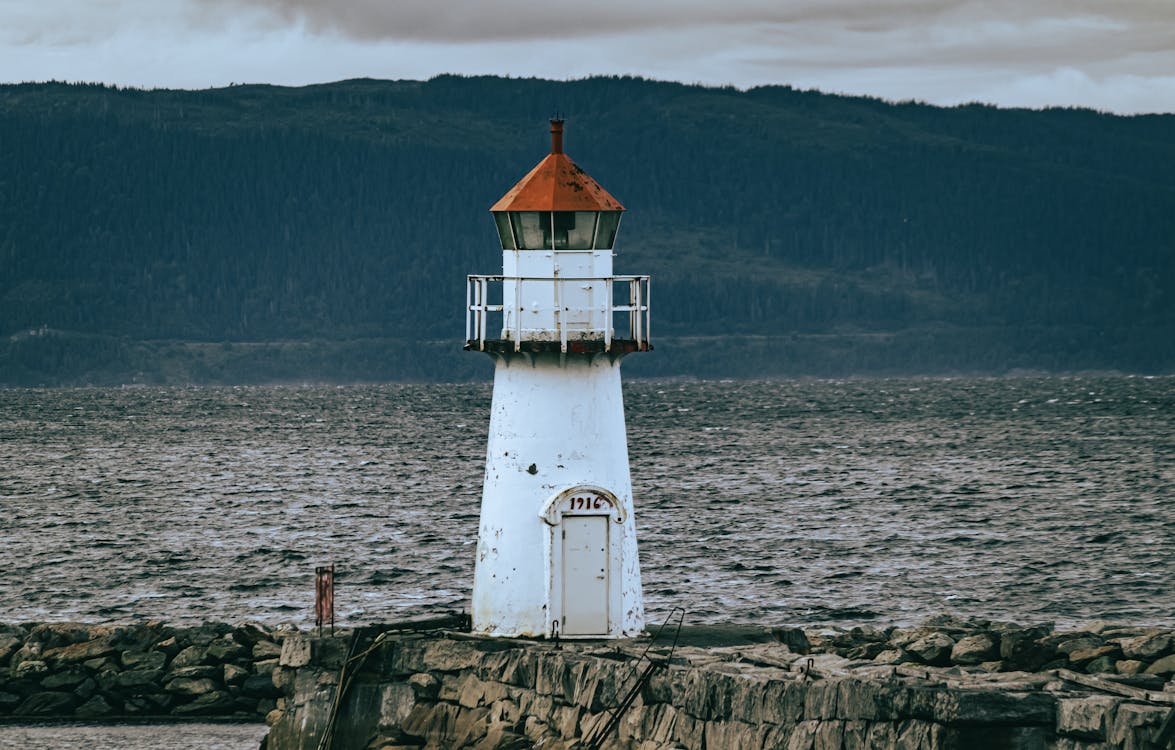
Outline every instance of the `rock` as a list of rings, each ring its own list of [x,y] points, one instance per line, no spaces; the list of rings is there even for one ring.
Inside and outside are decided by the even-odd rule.
[[[44,623],[33,627],[29,634],[28,640],[36,641],[42,644],[45,650],[50,650],[86,641],[91,638],[89,627],[76,623]]]
[[[109,715],[114,711],[113,707],[100,695],[95,695],[88,700],[76,709],[74,713],[79,718],[95,718]]]
[[[164,689],[168,692],[181,695],[192,695],[196,696],[211,693],[217,691],[217,685],[215,681],[210,678],[177,678],[169,681],[166,685]]]
[[[23,701],[22,697],[12,693],[0,691],[0,714],[7,713],[18,705]]]
[[[100,672],[109,669],[118,669],[118,662],[112,657],[101,657],[93,659],[87,660],[82,663],[85,668],[92,672]]]
[[[300,636],[290,636],[283,641],[279,664],[283,667],[302,667],[310,663],[311,655],[311,642],[309,638]]]
[[[29,716],[54,717],[71,715],[75,701],[73,694],[56,692],[40,692],[32,695],[18,708],[14,711],[14,715],[21,716]]]
[[[244,681],[250,674],[248,669],[231,664],[223,664],[223,671],[222,680],[224,685],[235,685]]]
[[[78,698],[84,701],[88,700],[97,690],[97,683],[92,677],[88,677],[75,687],[73,691]]]
[[[1115,663],[1115,670],[1118,674],[1127,675],[1135,675],[1143,672],[1147,665],[1144,661],[1129,659],[1127,660],[1120,660]]]
[[[283,647],[272,641],[266,640],[259,640],[252,646],[252,657],[254,661],[259,661],[280,658]]]
[[[163,674],[163,669],[149,669],[145,670],[132,670],[116,674],[113,680],[113,687],[120,689],[139,689],[158,685]]]
[[[175,656],[183,648],[176,636],[173,635],[159,642],[155,646],[156,649],[164,653],[170,658]]]
[[[1172,650],[1173,640],[1171,633],[1156,633],[1130,638],[1117,639],[1124,655],[1128,659],[1148,661],[1156,660],[1164,654]]]
[[[777,641],[785,645],[791,651],[798,654],[808,654],[811,649],[811,644],[805,632],[801,628],[783,627],[771,628],[771,635]]]
[[[1090,634],[1074,635],[1070,636],[1066,634],[1050,640],[1055,640],[1054,645],[1056,652],[1067,656],[1072,654],[1073,652],[1084,651],[1101,647],[1105,645],[1105,640],[1099,636]]]
[[[955,642],[948,634],[940,632],[934,632],[926,635],[909,644],[905,649],[924,663],[933,666],[946,666],[950,661],[951,655]]]
[[[13,671],[13,674],[16,679],[25,679],[34,678],[49,673],[49,668],[45,661],[37,660],[22,661]]]
[[[1054,721],[1056,702],[1054,697],[1048,694],[1035,692],[1030,693],[991,689],[974,689],[964,690],[944,689],[936,692],[933,697],[933,718],[941,724],[1049,725]]]
[[[256,623],[246,623],[246,624],[236,627],[231,634],[233,640],[251,650],[258,642],[265,640],[272,640],[271,633],[264,627]]]
[[[426,672],[414,674],[408,678],[407,682],[412,688],[417,698],[431,700],[436,698],[440,687],[440,683],[434,675]]]
[[[191,679],[218,677],[223,674],[222,668],[210,665],[198,665],[173,669],[168,673],[167,680],[180,678]]]
[[[1175,674],[1175,653],[1161,658],[1157,660],[1144,670],[1145,674],[1149,674],[1167,676]]]
[[[207,648],[206,657],[220,663],[235,661],[247,658],[251,652],[249,648],[233,640],[231,635],[215,639]]]
[[[1102,655],[1088,662],[1085,666],[1085,671],[1090,674],[1100,674],[1107,673],[1111,674],[1115,673],[1115,664],[1116,660],[1111,656]]]
[[[1087,740],[1105,740],[1108,727],[1112,725],[1114,713],[1123,699],[1109,696],[1092,696],[1077,698],[1064,698],[1057,701],[1056,732],[1063,736]]]
[[[1000,655],[1005,664],[1005,668],[1012,671],[1035,671],[1055,657],[1056,649],[1038,642],[1052,631],[1051,625],[1042,625],[1035,627],[1009,630],[1000,634]]]
[[[276,708],[265,714],[265,722],[267,726],[272,727],[276,725],[284,716],[284,711]]]
[[[0,669],[7,665],[10,658],[21,646],[22,640],[16,636],[5,634],[0,636]]]
[[[951,649],[950,658],[952,663],[964,665],[977,665],[989,661],[998,656],[998,645],[996,640],[991,634],[981,633],[964,637],[957,641]]]
[[[1154,747],[1152,741],[1156,730],[1170,710],[1170,706],[1136,705],[1125,703],[1119,706],[1108,732],[1107,743],[1109,747],[1137,750]]]
[[[898,664],[913,661],[913,657],[902,649],[889,649],[879,653],[873,661],[879,664]]]
[[[272,685],[282,694],[290,693],[293,691],[297,675],[297,670],[290,668],[282,668],[280,667],[272,672],[269,677]]]
[[[40,685],[47,690],[54,690],[62,688],[73,688],[89,678],[88,671],[78,665],[72,665],[53,674],[50,674],[40,681]]]
[[[283,695],[283,691],[276,686],[271,675],[258,674],[247,676],[243,681],[241,685],[241,694],[256,698],[276,698]]]
[[[126,669],[161,669],[167,664],[167,655],[160,651],[125,651],[120,654],[120,663]]]
[[[279,667],[279,659],[268,659],[254,662],[252,666],[252,672],[259,674],[271,674],[275,669]]]
[[[204,662],[206,654],[206,649],[198,645],[193,645],[179,651],[172,660],[171,665],[173,670],[178,668],[194,666],[200,665]]]
[[[212,715],[220,713],[226,708],[233,705],[233,698],[228,692],[212,690],[199,695],[196,699],[189,703],[175,707],[172,711],[173,715],[182,716]]]
[[[1076,666],[1080,666],[1104,657],[1117,657],[1121,655],[1119,648],[1115,645],[1105,645],[1100,647],[1085,648],[1074,650],[1068,653],[1068,659],[1069,663]]]
[[[91,640],[46,650],[43,655],[46,660],[56,664],[76,663],[107,656],[117,652],[110,638],[105,636]]]

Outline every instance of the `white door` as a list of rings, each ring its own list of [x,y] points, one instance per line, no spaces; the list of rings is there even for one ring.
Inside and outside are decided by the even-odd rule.
[[[563,620],[561,632],[566,635],[608,635],[608,594],[609,586],[608,555],[609,516],[564,516],[562,520],[563,532]]]

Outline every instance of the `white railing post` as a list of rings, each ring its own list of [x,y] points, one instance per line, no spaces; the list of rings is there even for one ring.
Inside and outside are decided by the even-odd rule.
[[[522,277],[515,277],[515,296],[513,313],[515,320],[514,348],[516,352],[521,350],[521,334],[522,328],[521,324],[522,312]],[[503,305],[505,301],[503,297]]]
[[[651,340],[651,279],[648,275],[642,278],[645,286],[645,314],[644,331],[646,343]]]
[[[607,277],[605,280],[605,297],[603,311],[604,315],[605,341],[605,351],[610,351],[612,339],[613,277]]]
[[[484,351],[487,331],[488,307],[488,279],[482,276],[479,280],[477,296],[479,304],[478,326],[479,346],[482,351]]]

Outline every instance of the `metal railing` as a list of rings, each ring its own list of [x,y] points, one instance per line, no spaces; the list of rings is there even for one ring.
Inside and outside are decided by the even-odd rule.
[[[466,324],[466,339],[474,348],[485,351],[487,340],[494,340],[488,333],[491,313],[502,314],[502,338],[512,340],[515,351],[521,350],[524,340],[535,341],[559,340],[561,352],[568,352],[569,333],[576,338],[602,339],[605,351],[611,351],[614,339],[635,342],[636,348],[644,350],[649,344],[650,276],[644,275],[597,277],[540,277],[469,275],[467,279]],[[568,322],[566,313],[570,310],[561,305],[566,285],[602,282],[605,286],[604,303],[594,305],[587,313],[601,313],[603,325],[599,328],[591,328],[581,322]],[[522,326],[524,308],[522,297],[523,282],[541,282],[552,284],[552,314],[554,328],[536,331]],[[617,337],[615,326],[616,313],[627,313],[628,330]],[[506,282],[512,282],[513,298],[508,306],[504,299]],[[491,283],[496,288],[498,302],[491,302]],[[627,301],[616,303],[617,294]]]

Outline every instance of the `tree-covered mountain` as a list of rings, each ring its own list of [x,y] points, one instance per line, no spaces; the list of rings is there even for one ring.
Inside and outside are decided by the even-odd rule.
[[[548,151],[547,115],[565,113],[568,153],[628,208],[618,239],[618,273],[652,273],[654,355],[634,357],[626,367],[634,373],[716,376],[1104,369],[1170,371],[1175,357],[1175,115],[1121,117],[1084,110],[1005,110],[979,105],[945,108],[767,87],[743,91],[612,77],[567,82],[444,76],[425,82],[360,80],[297,88],[252,85],[200,91],[141,90],[55,83],[0,86],[0,384],[156,381],[461,379],[488,375],[489,359],[461,352],[465,273],[499,273],[500,251],[487,208]]]

